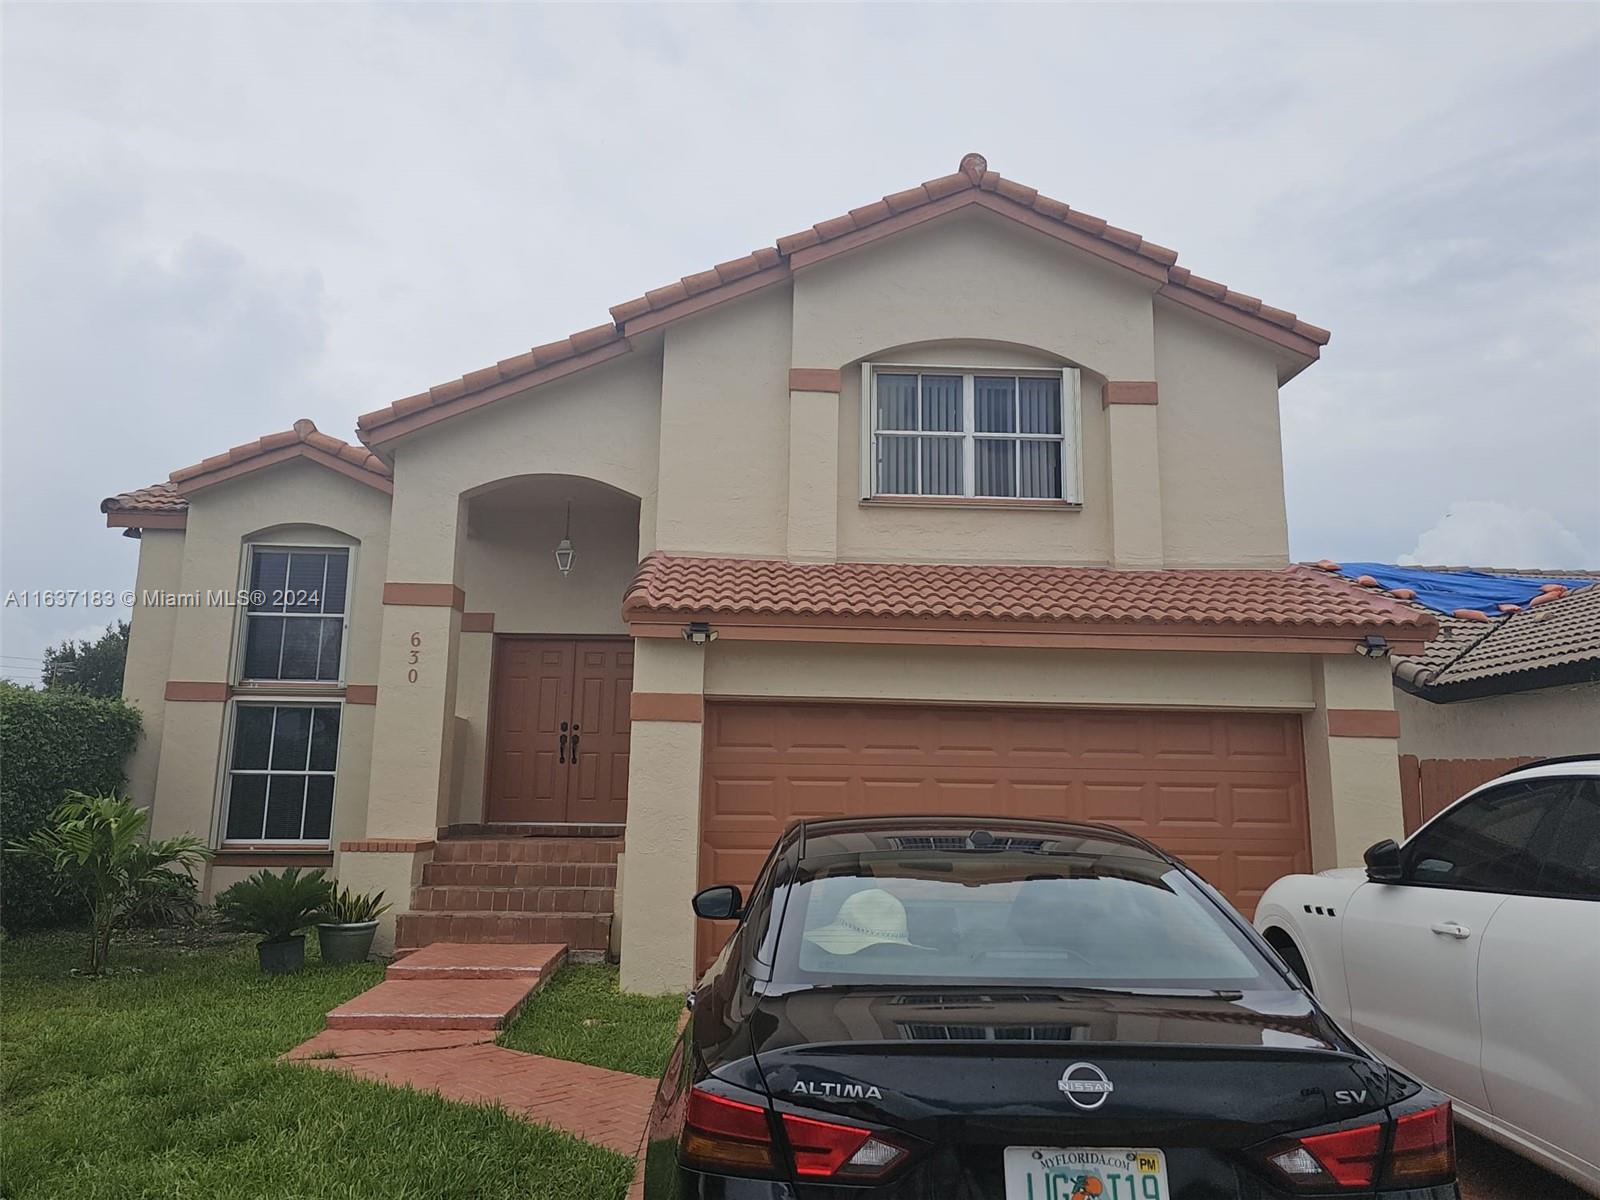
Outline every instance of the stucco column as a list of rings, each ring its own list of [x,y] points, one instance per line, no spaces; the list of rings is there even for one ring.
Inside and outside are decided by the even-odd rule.
[[[1315,708],[1303,722],[1314,870],[1361,865],[1366,848],[1379,840],[1404,836],[1398,755],[1399,720],[1394,710],[1390,661],[1352,654],[1317,656],[1310,660]]]
[[[365,838],[341,843],[341,879],[366,890],[382,889],[394,907],[382,923],[375,946],[381,953],[393,948],[394,918],[409,907],[411,890],[431,852],[438,828],[450,821],[456,729],[456,687],[464,594],[459,586],[464,507],[456,494],[436,494],[424,480],[411,480],[397,462],[390,549],[383,595],[383,613]]]
[[[1107,415],[1109,506],[1111,522],[1112,557],[1115,567],[1162,567],[1164,558],[1157,416],[1157,386],[1155,382],[1108,381],[1102,395]]]
[[[839,370],[796,368],[790,370],[789,475],[787,529],[787,553],[790,560],[831,562],[837,558],[837,516],[839,469]]]
[[[689,903],[698,886],[699,827],[705,655],[713,651],[681,641],[649,638],[636,641],[626,843],[620,899],[621,988],[627,992],[656,994],[687,989],[693,983],[695,926]]]

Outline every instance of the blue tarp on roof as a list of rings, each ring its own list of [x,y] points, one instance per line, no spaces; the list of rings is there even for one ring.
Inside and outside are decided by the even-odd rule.
[[[1345,562],[1340,565],[1338,573],[1353,580],[1362,575],[1372,576],[1385,589],[1408,588],[1416,591],[1415,601],[1437,612],[1448,614],[1458,609],[1472,609],[1496,616],[1499,604],[1508,603],[1524,606],[1548,584],[1562,584],[1574,590],[1597,582],[1591,578],[1527,577],[1471,571],[1435,571],[1377,563]]]

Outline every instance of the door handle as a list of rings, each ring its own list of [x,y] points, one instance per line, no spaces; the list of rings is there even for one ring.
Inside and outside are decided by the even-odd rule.
[[[580,736],[580,728],[578,724],[574,723],[571,745],[571,762],[576,763],[578,756]]]
[[[1458,939],[1466,939],[1472,934],[1470,929],[1458,923],[1446,921],[1433,923],[1430,928],[1433,933]]]
[[[566,747],[568,739],[568,735],[564,732],[559,735],[558,746],[558,763],[565,763],[566,759]]]

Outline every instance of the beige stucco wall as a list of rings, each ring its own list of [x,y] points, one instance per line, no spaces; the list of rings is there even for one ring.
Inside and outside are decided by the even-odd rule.
[[[708,695],[751,698],[850,699],[1105,706],[1238,708],[1268,711],[1306,710],[1313,705],[1311,669],[1305,656],[1220,653],[913,646],[867,646],[720,641],[712,646],[705,669],[705,690]]]
[[[133,610],[130,616],[130,634],[124,672],[123,698],[141,712],[141,732],[139,740],[126,765],[128,795],[143,807],[154,803],[165,716],[165,691],[179,609],[146,602],[158,594],[178,592],[181,584],[184,534],[182,530],[146,530],[140,538]]]
[[[1400,752],[1426,759],[1462,759],[1565,755],[1600,751],[1600,683],[1589,683],[1437,705],[1396,689],[1393,702],[1401,721]]]
[[[753,556],[782,556],[786,542],[791,311],[789,288],[773,288],[667,328],[661,371],[661,471],[656,513],[656,539],[659,549]]]
[[[1155,352],[1159,399],[1157,414],[1161,450],[1160,499],[1167,566],[1281,566],[1288,561],[1287,521],[1284,494],[1276,361],[1264,346],[1248,336],[1227,331],[1214,322],[1162,304],[1155,308]]]
[[[1393,709],[1389,660],[1346,654],[1310,659],[1315,707],[1303,722],[1313,864],[1314,870],[1360,865],[1366,848],[1379,840],[1403,836],[1397,739],[1386,737],[1329,736],[1329,710],[1382,711]]]
[[[185,534],[144,534],[163,559],[173,554],[172,545],[149,539],[167,538],[181,548],[181,565],[174,586],[184,592],[240,588],[247,544],[344,545],[353,549],[345,671],[348,683],[376,683],[384,563],[387,556],[389,501],[387,494],[307,461],[291,461],[209,488],[192,496]],[[217,845],[221,836],[220,811],[232,702],[165,702],[155,780],[153,828],[158,837],[190,831]],[[163,621],[170,621],[170,657],[166,664],[139,661],[136,686],[144,693],[164,694],[166,682],[237,683],[240,611],[232,606],[201,605],[136,614],[134,644],[144,639],[147,616],[158,640]],[[359,836],[364,830],[370,764],[373,711],[371,706],[345,705],[342,713],[332,841]]]

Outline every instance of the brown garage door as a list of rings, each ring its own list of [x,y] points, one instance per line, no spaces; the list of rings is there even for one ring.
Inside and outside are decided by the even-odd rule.
[[[721,882],[748,886],[783,827],[795,819],[884,814],[984,814],[1106,822],[1126,828],[1179,856],[1250,914],[1263,890],[1282,874],[1310,870],[1310,855],[1299,717],[1292,715],[729,703],[707,706],[700,876],[703,886]],[[728,931],[701,925],[700,953],[705,963]]]

